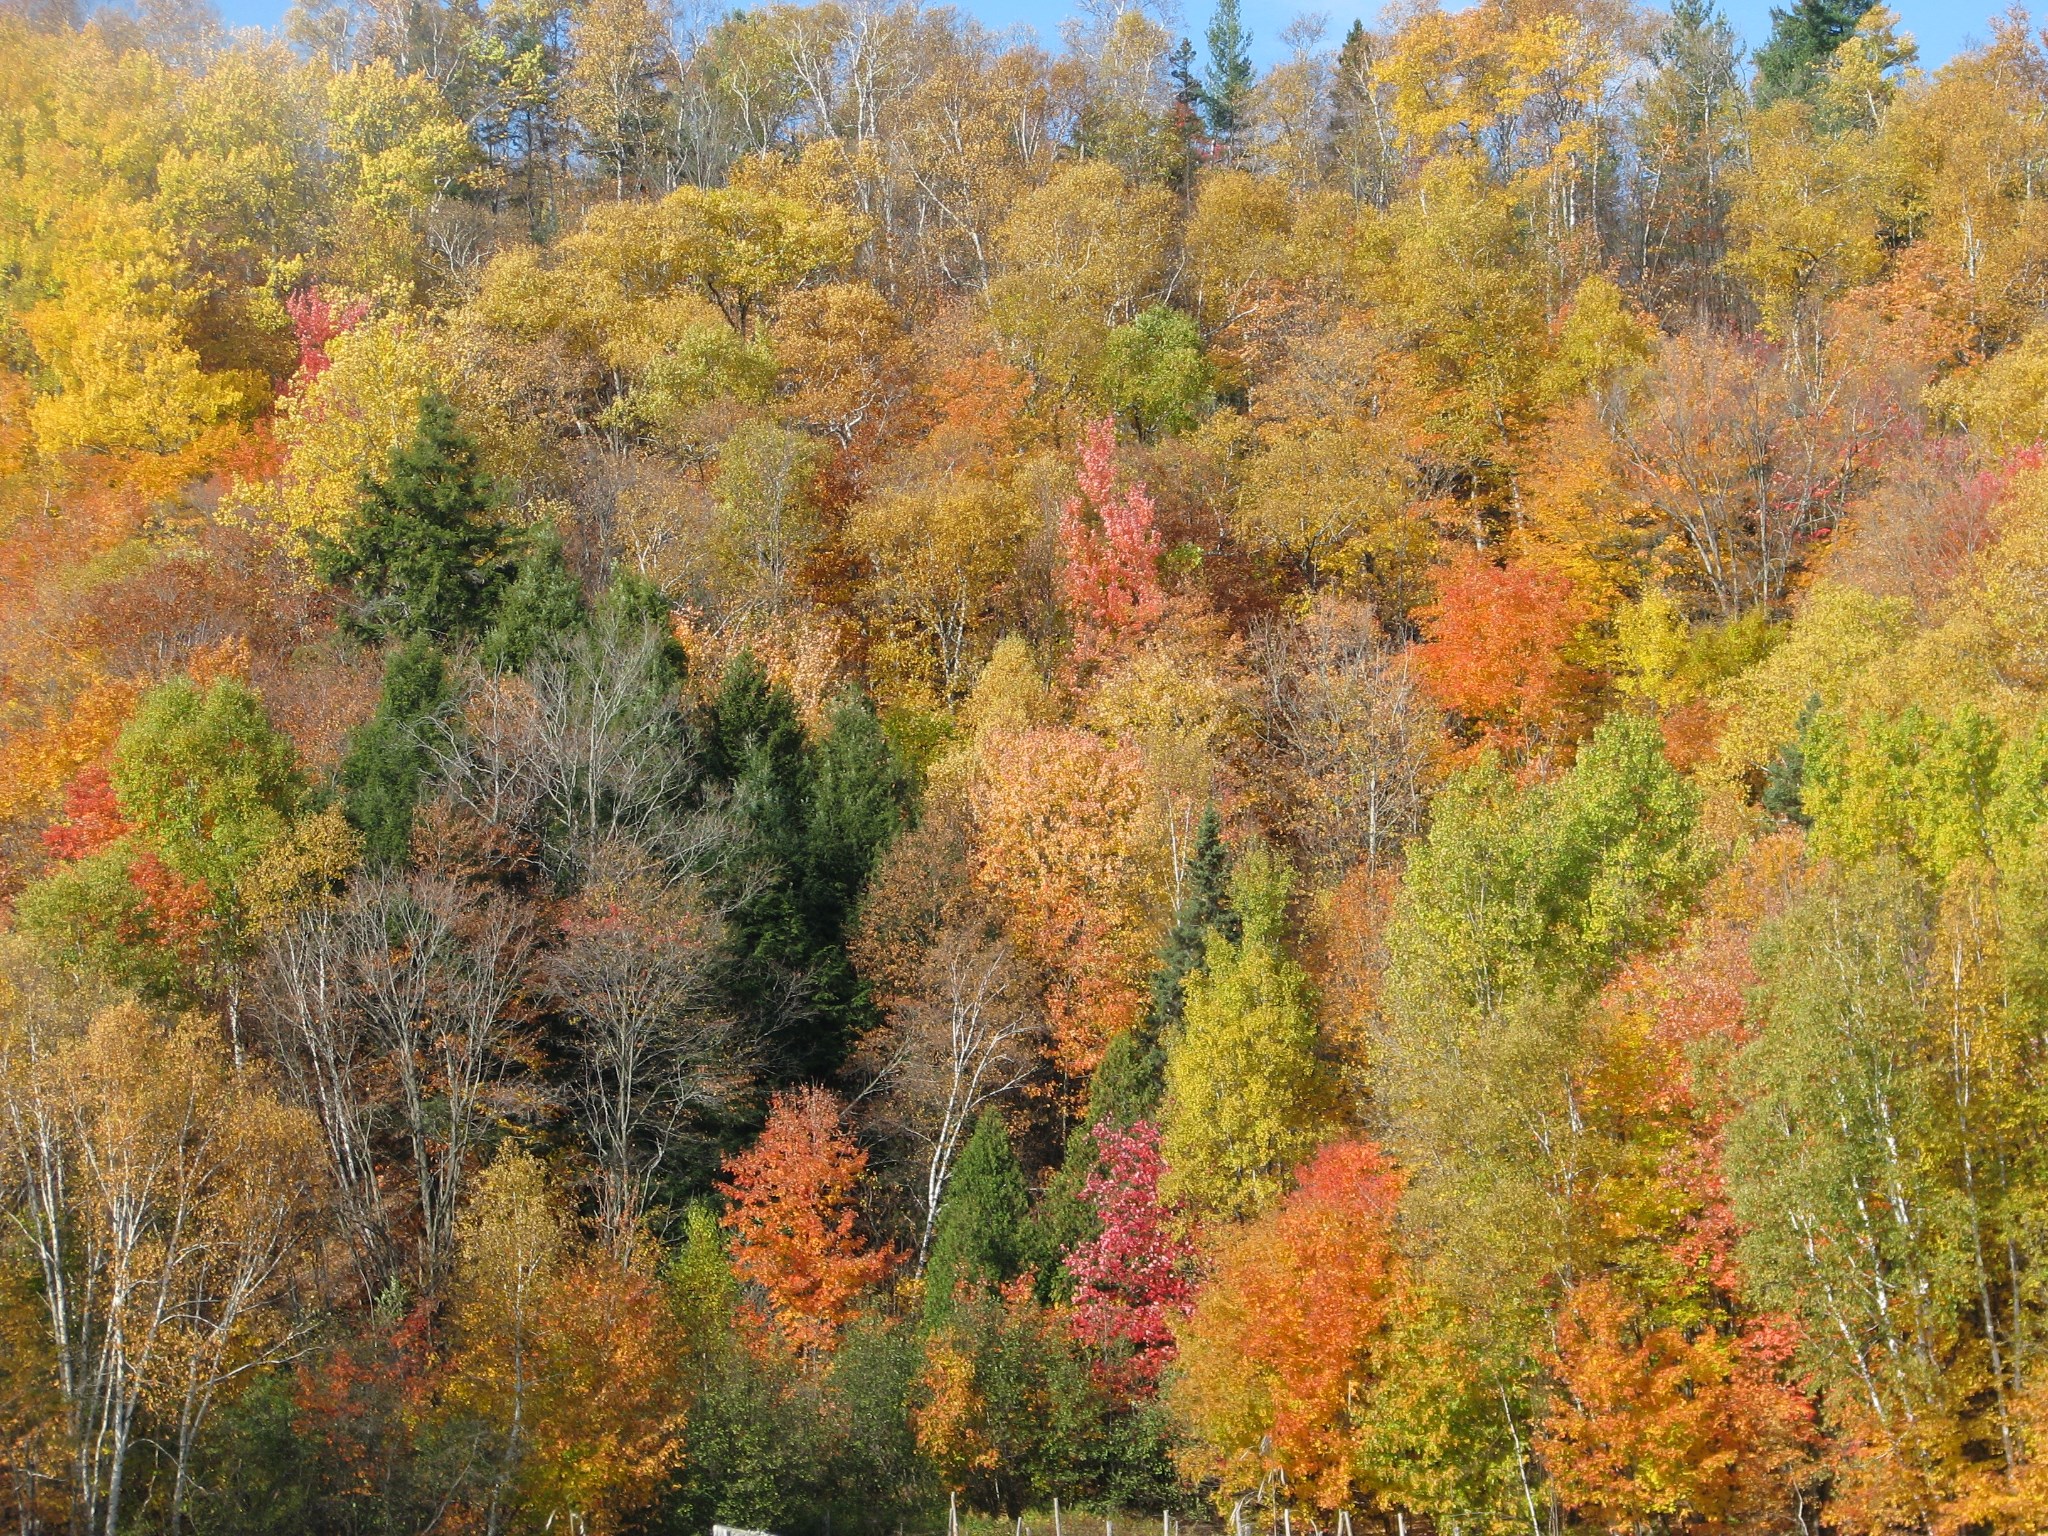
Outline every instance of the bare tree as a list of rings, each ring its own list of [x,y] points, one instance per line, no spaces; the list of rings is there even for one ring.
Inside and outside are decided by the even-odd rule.
[[[296,1100],[312,1111],[320,1127],[335,1210],[351,1252],[365,1301],[373,1300],[391,1276],[396,1260],[375,1138],[378,1105],[371,1079],[378,1051],[349,989],[351,937],[362,932],[361,922],[351,922],[341,899],[309,901],[265,933],[257,964],[259,1006],[270,1028],[269,1049]]]
[[[982,1107],[1020,1088],[1038,1068],[1044,1031],[1039,985],[966,877],[966,829],[955,808],[935,804],[920,827],[896,841],[878,875],[852,950],[857,965],[877,995],[886,1022],[859,1042],[848,1068],[858,1086],[853,1099],[874,1132],[899,1146],[916,1170],[910,1191],[917,1224],[917,1263],[923,1264],[953,1164]]]
[[[693,885],[668,885],[644,868],[597,880],[581,894],[563,924],[563,942],[544,967],[547,989],[574,1025],[578,1071],[569,1092],[598,1166],[596,1195],[599,1218],[623,1260],[630,1260],[639,1224],[666,1160],[696,1112],[729,1102],[748,1079],[748,1054],[731,1021],[712,1012],[712,971],[722,940],[721,919]]]
[[[375,1054],[374,1067],[396,1114],[402,1156],[409,1169],[420,1224],[419,1271],[430,1282],[443,1276],[453,1259],[455,1222],[466,1180],[492,1108],[513,1108],[507,1076],[523,1048],[511,1009],[533,966],[534,943],[529,917],[503,892],[473,888],[443,876],[421,872],[405,877],[372,877],[360,881],[345,912],[347,981]]]
[[[655,854],[677,876],[703,873],[730,841],[723,817],[691,802],[696,762],[666,651],[671,641],[659,625],[604,604],[586,627],[517,676],[489,676],[470,689],[460,709],[437,723],[427,741],[438,775],[455,802],[485,824],[509,834],[508,843],[538,849],[560,876],[587,873],[603,849],[630,842]]]
[[[1290,807],[1292,833],[1304,859],[1325,872],[1340,873],[1358,862],[1375,872],[1420,830],[1441,724],[1412,677],[1404,652],[1388,643],[1368,605],[1323,593],[1300,620],[1270,626],[1255,638],[1263,694],[1262,729],[1282,778],[1280,802]]]

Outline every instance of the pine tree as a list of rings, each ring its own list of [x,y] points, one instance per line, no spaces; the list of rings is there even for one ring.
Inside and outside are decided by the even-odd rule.
[[[515,576],[498,603],[492,626],[479,647],[478,658],[486,665],[503,671],[518,671],[582,624],[586,616],[582,587],[567,566],[559,533],[544,524],[529,533]]]
[[[851,696],[834,709],[827,732],[815,747],[808,742],[788,689],[771,684],[756,659],[746,654],[733,662],[704,725],[706,777],[730,789],[732,806],[746,829],[747,869],[737,877],[745,893],[730,917],[729,1004],[779,1041],[777,1071],[788,1080],[827,1076],[836,1070],[871,1012],[843,949],[847,920],[879,855],[902,823],[910,789],[908,776],[865,701]]]
[[[1243,131],[1254,75],[1249,52],[1251,35],[1242,25],[1239,0],[1219,0],[1205,35],[1209,59],[1204,74],[1202,97],[1210,133],[1216,140],[1231,141]]]
[[[351,624],[360,634],[395,637],[423,634],[439,639],[476,634],[489,622],[512,575],[508,530],[497,517],[500,495],[482,468],[476,444],[458,425],[452,405],[441,395],[429,395],[422,402],[413,440],[392,452],[384,480],[364,476],[358,508],[338,539],[322,541],[315,547],[315,564],[321,579],[347,588],[356,602]]]
[[[1853,35],[1859,22],[1875,0],[1799,0],[1789,11],[1773,7],[1771,39],[1756,54],[1757,75],[1754,94],[1760,105],[1809,94],[1839,46]]]
[[[1228,906],[1230,860],[1218,812],[1212,805],[1206,809],[1197,829],[1196,845],[1186,875],[1186,892],[1162,947],[1158,969],[1153,975],[1151,1008],[1145,1025],[1149,1043],[1154,1044],[1180,1021],[1186,976],[1202,964],[1208,931],[1213,928],[1235,940],[1239,924]]]
[[[423,725],[451,696],[443,656],[424,635],[416,635],[389,655],[381,695],[372,719],[352,735],[337,776],[347,817],[363,838],[365,859],[374,866],[391,867],[403,864],[408,854],[413,819],[428,766],[428,756],[420,734]]]
[[[1023,1269],[1023,1233],[1028,1215],[1027,1185],[1004,1120],[994,1108],[983,1110],[947,1181],[926,1270],[927,1314],[942,1315],[959,1285],[978,1282],[997,1287],[1013,1278]]]

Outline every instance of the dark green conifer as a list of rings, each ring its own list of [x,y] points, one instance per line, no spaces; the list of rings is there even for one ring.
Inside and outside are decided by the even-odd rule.
[[[983,1110],[948,1179],[926,1264],[927,1314],[945,1309],[958,1285],[972,1283],[998,1286],[1017,1276],[1024,1264],[1022,1236],[1029,1216],[1028,1188],[1003,1118],[993,1107]]]
[[[1773,7],[1771,39],[1756,54],[1757,77],[1754,95],[1762,106],[1784,98],[1807,96],[1836,51],[1853,33],[1864,15],[1870,10],[1874,0],[1798,0],[1789,10]]]
[[[372,718],[352,734],[337,776],[342,792],[344,814],[364,839],[365,858],[376,868],[401,865],[408,855],[413,819],[429,764],[421,730],[451,695],[443,656],[426,636],[416,634],[388,657],[381,696]]]
[[[498,517],[499,493],[482,468],[475,442],[459,427],[452,405],[438,394],[422,400],[417,431],[408,443],[392,451],[384,479],[364,478],[358,507],[338,538],[320,542],[313,555],[321,578],[347,589],[355,602],[350,624],[359,634],[394,637],[422,634],[441,639],[477,634],[491,621],[513,573],[508,529]]]
[[[487,666],[506,671],[522,670],[536,656],[557,645],[585,621],[585,603],[581,584],[567,566],[559,534],[550,526],[543,525],[530,531],[514,577],[498,604],[492,625],[479,647],[478,658]]]
[[[1208,56],[1201,97],[1212,138],[1230,141],[1242,131],[1255,76],[1249,50],[1252,35],[1242,25],[1239,0],[1219,0],[1205,33]]]

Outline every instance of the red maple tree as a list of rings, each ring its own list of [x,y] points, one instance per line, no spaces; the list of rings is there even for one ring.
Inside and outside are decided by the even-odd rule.
[[[1157,566],[1163,546],[1156,526],[1154,501],[1141,483],[1119,490],[1114,421],[1107,419],[1091,423],[1084,431],[1078,476],[1080,494],[1063,503],[1059,527],[1061,557],[1060,592],[1075,625],[1074,657],[1080,663],[1099,661],[1146,634],[1165,614],[1166,601]]]
[[[1083,1185],[1083,1196],[1100,1219],[1099,1235],[1070,1252],[1066,1266],[1077,1282],[1074,1305],[1075,1334],[1095,1348],[1130,1352],[1117,1366],[1128,1388],[1149,1393],[1174,1354],[1174,1328],[1192,1307],[1194,1247],[1176,1231],[1158,1190],[1163,1167],[1157,1126],[1142,1119],[1125,1131],[1103,1122],[1092,1129],[1098,1152],[1098,1166]]]

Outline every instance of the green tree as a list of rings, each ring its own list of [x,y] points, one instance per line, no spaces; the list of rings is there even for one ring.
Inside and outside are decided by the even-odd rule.
[[[993,1108],[984,1109],[948,1180],[925,1272],[927,1315],[942,1316],[950,1307],[955,1289],[964,1284],[1000,1285],[1014,1278],[1023,1266],[1023,1235],[1028,1215],[1028,1191],[1003,1115]]]
[[[1180,1023],[1186,977],[1203,963],[1208,933],[1213,929],[1235,942],[1240,929],[1229,903],[1230,855],[1222,836],[1221,816],[1213,805],[1206,807],[1197,829],[1196,844],[1185,874],[1185,891],[1160,953],[1159,966],[1153,975],[1151,1005],[1145,1026],[1153,1042]]]
[[[148,694],[116,746],[110,777],[122,811],[179,876],[205,882],[218,897],[231,895],[239,879],[284,830],[304,788],[291,741],[272,725],[257,695],[241,682],[225,677],[204,688],[185,678],[173,678]]]
[[[477,634],[490,621],[513,574],[508,531],[497,516],[500,493],[483,471],[475,442],[460,428],[447,398],[432,393],[422,401],[414,438],[392,452],[384,479],[364,478],[358,507],[337,538],[315,544],[314,565],[323,579],[347,588],[356,602],[351,622],[361,634],[398,637],[424,633],[440,640]]]
[[[1218,140],[1231,141],[1243,132],[1255,76],[1250,54],[1251,35],[1242,24],[1239,0],[1219,0],[1205,33],[1208,57],[1203,79],[1202,100],[1210,135]]]
[[[433,715],[450,701],[451,693],[443,656],[425,635],[414,635],[388,657],[381,695],[372,718],[352,734],[337,776],[349,822],[362,834],[365,859],[374,866],[396,867],[408,858],[413,819],[430,761],[421,732]]]
[[[1257,846],[1243,854],[1231,876],[1230,902],[1243,930],[1234,942],[1213,928],[1208,931],[1203,967],[1187,977],[1181,1027],[1168,1037],[1161,1149],[1169,1168],[1164,1191],[1200,1212],[1235,1217],[1253,1214],[1283,1194],[1288,1173],[1321,1139],[1331,1106],[1329,1081],[1316,1053],[1316,1031],[1307,976],[1285,949],[1287,910],[1295,877],[1283,859],[1267,846]]]
[[[478,659],[485,665],[500,670],[519,671],[583,622],[586,611],[582,586],[567,566],[559,533],[551,525],[541,524],[527,534],[515,575],[497,604],[490,627],[479,647]]]
[[[1202,353],[1200,336],[1192,318],[1157,304],[1144,310],[1131,323],[1111,329],[1105,344],[1101,386],[1110,403],[1146,441],[1190,430],[1212,400],[1212,371]]]
[[[1772,7],[1772,31],[1769,40],[1756,54],[1755,96],[1760,106],[1787,98],[1808,96],[1821,81],[1826,66],[1876,0],[1797,0],[1790,10]]]
[[[840,1066],[854,1036],[871,1020],[871,1009],[843,949],[850,914],[877,859],[903,823],[911,795],[908,777],[865,699],[852,692],[840,698],[818,743],[808,741],[789,690],[771,683],[755,657],[736,657],[706,715],[703,732],[705,777],[726,790],[742,830],[742,868],[734,871],[726,988],[729,1004],[776,1042],[776,1072],[787,1080],[828,1075]]]

